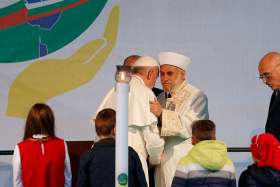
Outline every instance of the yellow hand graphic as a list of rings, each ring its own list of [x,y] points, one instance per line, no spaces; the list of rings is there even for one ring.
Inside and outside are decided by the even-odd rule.
[[[86,83],[92,79],[101,67],[112,50],[115,44],[118,30],[119,18],[119,7],[115,6],[111,11],[105,30],[103,34],[103,38],[94,40],[86,44],[71,56],[65,59],[45,59],[36,61],[29,66],[19,74],[13,83],[9,91],[8,105],[5,113],[9,116],[24,118],[33,104],[39,102],[45,102],[54,97],[76,88]]]

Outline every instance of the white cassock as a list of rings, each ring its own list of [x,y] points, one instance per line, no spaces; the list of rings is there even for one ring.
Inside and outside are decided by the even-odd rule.
[[[180,84],[177,88],[173,89],[171,93],[172,97],[165,99],[165,93],[160,94],[158,97],[159,101],[165,109],[163,109],[162,114],[162,122],[161,135],[165,141],[165,146],[160,165],[156,166],[155,175],[156,187],[170,187],[172,183],[173,178],[175,174],[177,164],[183,156],[185,156],[192,147],[191,140],[191,125],[193,121],[201,119],[209,119],[207,99],[205,94],[195,87],[189,84],[187,84],[185,80],[182,84]]]
[[[149,101],[154,101],[156,97],[152,91],[147,87],[146,87],[144,82],[138,75],[133,75],[131,80],[129,84],[130,85],[129,98],[129,105],[128,109],[129,111],[129,115],[128,123],[129,121],[128,136],[128,145],[132,147],[138,154],[141,161],[142,165],[145,175],[148,186],[149,185],[147,159],[149,155],[149,162],[154,165],[159,164],[161,159],[161,155],[163,151],[164,147],[164,140],[160,138],[158,129],[157,124],[157,118],[150,111]],[[96,114],[103,109],[108,108],[112,108],[116,110],[116,93],[113,88],[107,95],[99,107]]]

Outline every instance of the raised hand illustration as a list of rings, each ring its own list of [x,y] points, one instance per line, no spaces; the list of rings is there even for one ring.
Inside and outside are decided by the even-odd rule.
[[[35,102],[45,102],[59,95],[77,88],[90,81],[95,75],[104,63],[115,45],[118,31],[119,19],[119,7],[115,6],[111,11],[102,38],[91,41],[83,46],[71,56],[65,59],[46,59],[35,61],[20,73],[13,82],[10,88],[7,108],[6,113],[9,116],[23,118],[25,117],[28,111]]]

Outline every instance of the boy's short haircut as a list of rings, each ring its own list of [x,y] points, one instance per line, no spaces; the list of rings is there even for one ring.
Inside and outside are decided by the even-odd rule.
[[[193,121],[192,128],[192,136],[193,136],[200,141],[207,140],[211,140],[215,139],[215,125],[213,121],[209,120],[198,120],[194,122]]]
[[[98,136],[109,136],[112,132],[115,127],[116,123],[116,114],[115,110],[109,108],[105,108],[107,109],[104,109],[99,112],[98,113],[95,120],[95,129]]]

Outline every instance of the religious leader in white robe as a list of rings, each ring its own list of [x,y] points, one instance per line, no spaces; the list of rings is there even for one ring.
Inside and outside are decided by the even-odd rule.
[[[149,184],[147,158],[149,158],[149,162],[154,165],[160,164],[161,157],[164,147],[164,140],[160,138],[158,129],[157,124],[157,117],[150,111],[149,102],[157,99],[151,89],[154,85],[158,74],[158,64],[156,60],[151,57],[145,56],[138,59],[133,66],[133,67],[136,72],[132,76],[132,78],[129,84],[130,88],[129,95],[129,105],[128,109],[129,113],[128,126],[128,145],[132,147],[138,154],[142,164],[148,186]],[[113,88],[107,95],[99,107],[97,113],[101,110],[105,108],[112,108],[116,110],[116,93]],[[140,68],[140,73],[137,73],[137,68]],[[150,75],[150,78],[146,77]]]
[[[170,187],[175,173],[176,167],[181,158],[186,155],[192,147],[191,140],[191,125],[193,121],[201,119],[209,119],[207,99],[205,94],[197,88],[188,83],[185,79],[185,72],[188,64],[191,62],[189,58],[180,54],[169,52],[164,52],[159,55],[161,82],[165,92],[158,96],[158,101],[152,102],[150,106],[153,113],[161,119],[161,126],[160,135],[165,139],[165,146],[160,165],[156,166],[155,175],[156,187]]]

